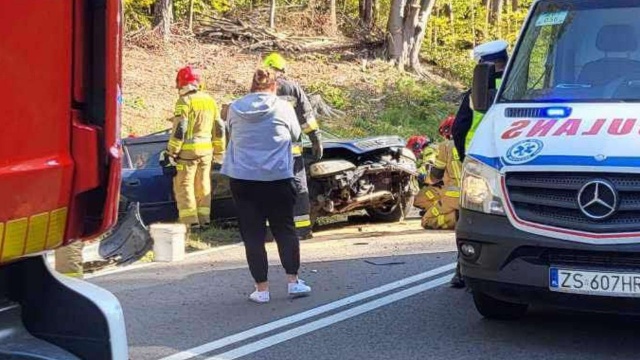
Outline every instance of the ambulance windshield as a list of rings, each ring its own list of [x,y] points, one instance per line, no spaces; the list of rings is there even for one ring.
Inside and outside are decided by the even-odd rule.
[[[537,4],[517,49],[498,101],[503,102],[640,102],[640,20],[640,3],[636,0],[579,1],[559,0],[551,1],[543,0]]]

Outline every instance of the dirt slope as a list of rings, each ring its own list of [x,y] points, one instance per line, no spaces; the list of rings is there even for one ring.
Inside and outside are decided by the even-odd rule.
[[[253,70],[259,65],[262,54],[243,52],[241,47],[215,44],[202,44],[190,39],[181,41],[166,45],[150,44],[140,40],[127,42],[124,51],[124,77],[123,82],[124,98],[122,135],[127,136],[131,134],[142,135],[167,128],[170,124],[165,120],[172,116],[172,108],[177,95],[174,85],[176,71],[186,64],[194,64],[203,69],[207,89],[219,103],[245,94],[248,90]],[[290,61],[290,76],[302,83],[305,88],[320,88],[328,86],[332,89],[341,89],[361,100],[365,107],[374,112],[385,107],[385,93],[402,74],[385,62],[360,60],[340,61],[334,53],[323,55],[310,55]],[[451,85],[450,81],[435,75],[430,75],[431,81],[448,88],[449,100],[454,99],[459,89]],[[340,126],[349,126],[351,115],[344,119],[340,119]]]

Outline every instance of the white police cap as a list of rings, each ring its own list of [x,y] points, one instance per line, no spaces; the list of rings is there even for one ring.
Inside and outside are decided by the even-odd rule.
[[[496,40],[490,42],[479,45],[473,49],[472,55],[475,61],[489,61],[501,58],[507,58],[507,52],[508,42],[504,40]]]

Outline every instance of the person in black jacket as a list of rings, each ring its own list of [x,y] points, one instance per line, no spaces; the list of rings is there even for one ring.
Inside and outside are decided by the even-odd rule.
[[[279,54],[273,53],[264,58],[263,65],[266,67],[275,70],[277,74],[277,96],[289,101],[294,107],[297,118],[303,133],[308,136],[312,144],[312,153],[316,161],[320,160],[323,154],[323,150],[319,126],[315,118],[315,114],[312,106],[305,92],[299,84],[285,77],[286,67],[286,60]],[[310,213],[310,205],[304,161],[302,155],[302,146],[301,139],[296,139],[296,143],[293,145],[294,167],[294,178],[298,194],[295,206],[295,223],[298,236],[302,239],[307,239],[312,237],[312,223]]]
[[[470,101],[471,90],[467,90],[463,95],[462,100],[453,125],[452,132],[452,136],[455,146],[462,162],[466,154],[466,146],[468,134],[472,126],[474,116],[481,118],[482,114],[475,114],[471,106]],[[507,49],[508,43],[503,40],[497,40],[477,46],[473,51],[474,57],[479,63],[490,62],[495,63],[496,69],[496,74],[497,78],[501,78],[508,59]]]

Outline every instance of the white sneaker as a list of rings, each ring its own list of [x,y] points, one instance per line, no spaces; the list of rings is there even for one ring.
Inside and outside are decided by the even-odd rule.
[[[269,291],[259,291],[257,290],[250,294],[249,299],[254,302],[259,303],[268,303],[270,300],[270,295]]]
[[[307,286],[303,280],[299,279],[298,279],[296,283],[289,283],[288,286],[288,292],[289,296],[296,297],[300,297],[309,295],[311,292],[311,287]]]

